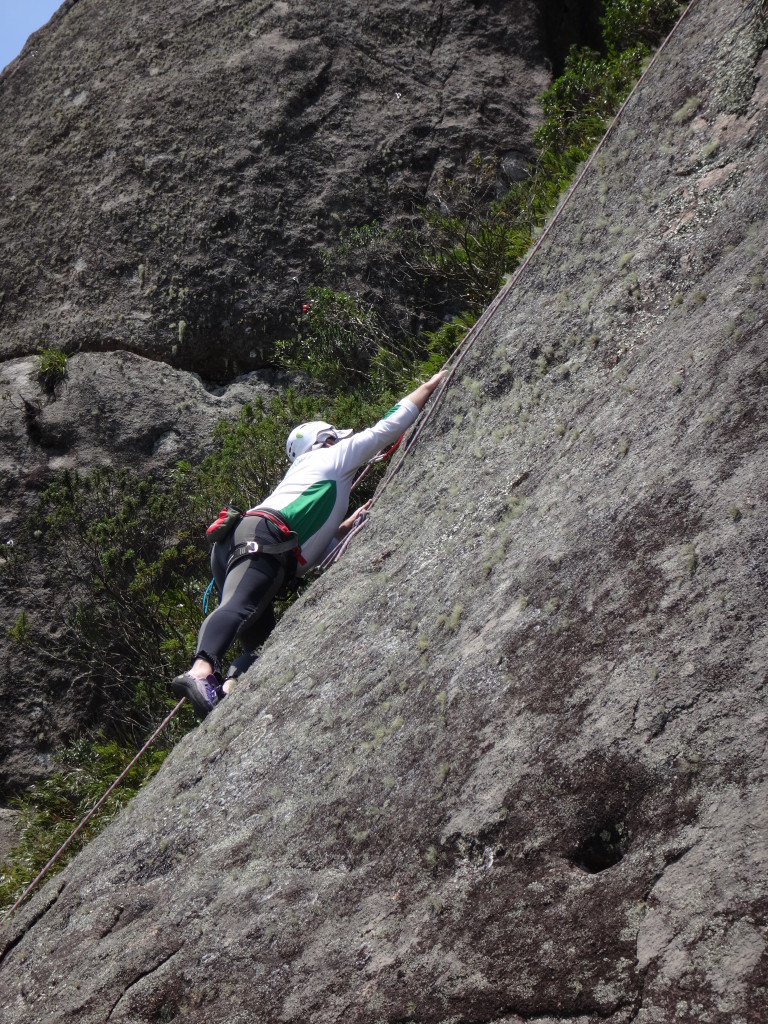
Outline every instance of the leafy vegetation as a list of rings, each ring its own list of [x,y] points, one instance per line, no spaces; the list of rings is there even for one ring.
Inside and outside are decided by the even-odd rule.
[[[22,610],[18,615],[13,625],[7,629],[7,634],[10,640],[15,644],[21,646],[27,643],[30,629],[29,620],[26,611]]]
[[[53,394],[58,383],[64,379],[66,372],[67,355],[62,349],[52,347],[43,349],[35,358],[35,368],[32,374],[46,393]]]
[[[607,0],[603,16],[604,52],[573,48],[562,75],[542,97],[545,120],[535,137],[537,156],[525,179],[505,188],[495,160],[473,159],[460,181],[449,181],[412,229],[386,233],[377,222],[348,231],[325,261],[325,285],[311,289],[297,335],[277,344],[276,362],[306,375],[305,392],[287,391],[278,401],[246,404],[238,421],[218,426],[214,452],[198,468],[182,462],[163,483],[103,469],[84,475],[62,473],[42,495],[25,540],[25,555],[16,550],[2,568],[10,580],[41,547],[56,554],[50,585],[64,598],[50,655],[110,709],[105,738],[79,741],[61,755],[58,772],[34,786],[19,802],[25,833],[0,877],[0,904],[11,902],[130,759],[136,744],[171,705],[165,682],[186,665],[202,615],[200,601],[209,575],[201,530],[225,502],[250,507],[271,490],[285,471],[284,438],[297,422],[320,418],[358,428],[373,421],[417,381],[438,369],[521,258],[627,92],[650,51],[674,21],[679,6],[669,0]],[[425,300],[417,313],[385,317],[372,305],[341,291],[347,269],[363,248],[380,252],[383,275],[409,274]],[[80,845],[103,826],[159,766],[173,738],[193,724],[189,715],[151,752],[78,841]],[[49,349],[39,357],[39,380],[51,392],[64,373],[65,354]],[[34,622],[23,612],[11,629],[19,644],[36,642]],[[371,473],[357,496],[361,503],[371,496],[376,480]]]
[[[82,739],[58,755],[58,769],[45,780],[37,783],[27,795],[15,803],[19,810],[23,836],[12,852],[8,862],[0,868],[0,907],[10,906],[69,836],[75,823],[81,821],[110,785],[131,761],[133,752],[113,741]],[[149,750],[104,803],[99,812],[82,830],[63,856],[58,866],[62,867],[119,812],[161,765],[168,751],[168,747]]]
[[[333,393],[353,387],[365,388],[371,361],[377,350],[387,339],[386,331],[373,310],[348,295],[335,292],[330,288],[315,287],[308,290],[308,299],[297,336],[289,341],[277,342],[275,358],[287,368],[305,370],[314,381]]]
[[[612,0],[605,5],[605,11],[601,21],[604,42],[610,55],[617,56],[636,47],[640,47],[648,53],[658,45],[673,26],[680,12],[681,6],[676,0]]]
[[[41,495],[37,511],[30,523],[29,550],[56,551],[56,557],[50,564],[50,585],[65,598],[56,635],[48,654],[94,695],[98,704],[109,703],[112,733],[121,740],[138,739],[167,705],[164,683],[168,673],[185,664],[201,618],[200,546],[193,537],[198,531],[186,494],[192,470],[182,463],[165,486],[120,470],[98,469],[85,475],[63,472]]]

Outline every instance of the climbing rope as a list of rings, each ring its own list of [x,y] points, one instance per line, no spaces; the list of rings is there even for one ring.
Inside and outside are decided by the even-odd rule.
[[[371,459],[368,462],[355,480],[352,485],[351,490],[355,490],[373,466],[378,463],[386,460],[397,450],[406,435],[404,433],[390,448],[383,452],[379,453]]]
[[[446,389],[482,331],[496,313],[508,295],[516,285],[549,234],[597,156],[618,124],[627,106],[697,1],[691,0],[637,81],[573,184],[568,189],[548,224],[515,273],[468,332],[446,362],[447,371],[424,413],[402,448],[397,462],[393,463],[372,500],[371,505],[378,501],[400,469],[434,412],[439,406]],[[4,924],[45,876],[132,768],[179,711],[186,698],[182,698],[150,737],[123,771],[63,843],[0,921]],[[343,555],[352,539],[365,526],[367,513],[356,521],[349,533],[319,568],[327,568]],[[355,488],[374,464],[391,456],[403,440],[403,436],[388,451],[377,456],[367,464],[354,483]]]
[[[215,578],[212,578],[207,586],[202,599],[202,606],[203,614],[207,615],[211,595],[215,585]]]
[[[445,363],[447,371],[426,409],[400,451],[398,460],[392,464],[371,502],[371,507],[379,500],[402,467],[403,463],[441,402],[447,388],[478,337],[494,316],[509,294],[515,287],[543,244],[586,175],[592,164],[619,123],[627,107],[698,0],[691,0],[642,73],[614,117],[600,141],[590,155],[576,179],[566,192],[550,220],[520,266],[467,333]],[[368,519],[367,514],[357,521],[344,539],[323,564],[326,569],[341,558],[354,536],[362,530]]]
[[[19,897],[11,908],[4,915],[0,923],[4,923],[16,910],[59,859],[79,833],[98,811],[112,792],[122,781],[162,731],[171,721],[185,702],[186,698],[182,698],[149,738],[123,771],[86,815]]]

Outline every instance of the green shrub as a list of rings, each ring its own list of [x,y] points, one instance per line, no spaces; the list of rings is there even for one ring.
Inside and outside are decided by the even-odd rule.
[[[658,45],[673,26],[679,15],[682,5],[675,0],[610,0],[605,6],[605,12],[601,20],[604,41],[609,54],[616,55],[637,46],[642,46],[648,51]]]
[[[66,374],[66,364],[68,357],[66,353],[60,349],[51,347],[42,350],[35,358],[35,365],[33,376],[46,393],[52,394],[59,382],[63,380]]]
[[[27,641],[29,636],[30,626],[29,620],[26,611],[22,610],[17,617],[13,625],[7,629],[8,638],[12,641],[14,645],[24,645]]]
[[[542,100],[545,121],[535,134],[535,142],[539,148],[564,156],[572,149],[577,149],[580,159],[585,158],[602,135],[608,120],[615,112],[629,91],[641,68],[646,52],[642,47],[630,48],[613,57],[602,58],[600,54],[590,49],[573,47],[566,58],[564,72],[543,95]]]
[[[495,198],[498,190],[497,165],[495,160],[485,160],[476,156],[461,180],[450,180],[445,183],[433,207],[422,210],[423,225],[413,243],[414,251],[411,260],[414,271],[429,277],[443,290],[459,298],[462,304],[478,312],[499,289],[505,272],[520,260],[529,246],[531,237],[530,226],[518,217],[509,204],[498,203]]]
[[[192,526],[193,504],[187,497],[191,471],[182,466],[165,487],[127,472],[101,468],[87,474],[61,473],[41,495],[27,542],[33,551],[42,543],[48,553],[49,583],[61,596],[60,621],[46,653],[112,708],[111,729],[119,739],[146,728],[169,707],[166,680],[187,664],[201,618],[200,599],[206,578],[204,544],[196,523]]]
[[[290,340],[276,342],[275,359],[285,368],[303,371],[329,391],[338,391],[364,382],[371,360],[381,343],[387,336],[373,309],[348,295],[325,288],[314,287],[308,291],[309,303],[297,336]]]
[[[373,394],[381,397],[380,403],[371,403],[371,409],[390,405],[397,399],[414,388],[419,380],[429,378],[441,369],[477,319],[474,313],[466,312],[455,317],[434,331],[425,331],[420,335],[418,349],[407,359],[403,359],[402,350],[397,351],[398,346],[380,348],[372,363],[369,375]]]

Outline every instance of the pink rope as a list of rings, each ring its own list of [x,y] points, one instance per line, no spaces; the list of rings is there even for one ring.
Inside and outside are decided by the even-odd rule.
[[[126,776],[157,737],[160,733],[176,714],[184,703],[186,698],[182,698],[151,736],[123,771],[81,821],[70,835],[27,887],[11,908],[4,915],[0,924],[4,923],[16,910],[61,856],[84,827],[98,811],[108,797]]]

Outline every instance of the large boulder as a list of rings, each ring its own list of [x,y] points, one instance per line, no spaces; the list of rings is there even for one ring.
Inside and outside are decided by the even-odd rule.
[[[512,3],[406,0],[367,4],[305,0],[300,3],[208,0],[183,7],[139,0],[117,3],[68,0],[0,77],[0,224],[4,242],[0,265],[0,352],[5,358],[29,354],[43,344],[96,351],[126,349],[221,379],[264,365],[272,339],[291,335],[301,308],[303,292],[321,269],[323,252],[334,246],[340,231],[376,220],[390,226],[412,213],[443,180],[461,169],[473,154],[508,157],[517,168],[530,152],[532,129],[541,116],[536,100],[550,79],[547,44],[559,19],[543,16],[536,0],[516,0]],[[366,255],[348,287],[363,287]]]
[[[0,392],[5,400],[0,403],[0,468],[10,500],[0,512],[0,530],[7,534],[23,522],[23,511],[33,503],[37,490],[59,470],[104,466],[123,467],[139,474],[158,475],[181,459],[198,462],[210,449],[213,430],[220,420],[235,418],[246,401],[262,400],[268,403],[285,385],[299,378],[279,371],[255,371],[217,389],[204,384],[198,376],[128,352],[78,353],[65,362],[60,381],[44,386],[39,379],[39,361],[35,356],[12,359],[0,364]]]

